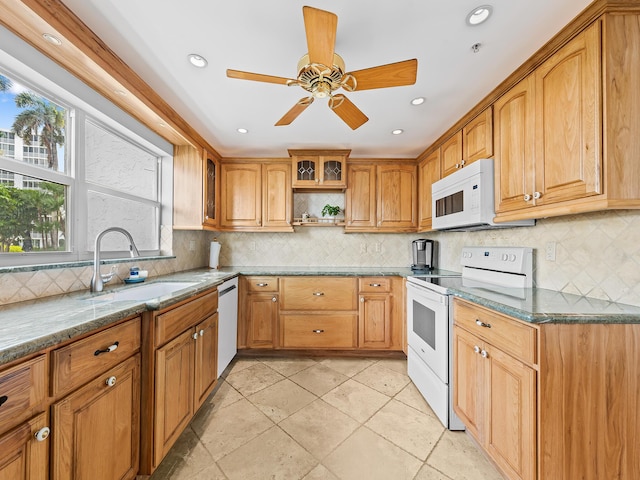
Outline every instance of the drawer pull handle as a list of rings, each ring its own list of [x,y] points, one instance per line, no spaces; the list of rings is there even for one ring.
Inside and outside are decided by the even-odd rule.
[[[477,323],[475,324],[481,327],[490,328],[491,328],[491,324],[480,321],[482,320],[476,319],[475,323]]]
[[[50,428],[48,427],[43,427],[35,433],[35,439],[40,442],[44,441],[45,440],[49,437],[50,433]]]
[[[313,295],[316,296],[324,296],[324,293],[322,292],[314,292]]]
[[[372,287],[381,287],[381,284],[377,283],[370,283],[369,286]]]
[[[117,380],[115,376],[112,376],[106,379],[105,383],[108,387],[112,387],[116,385],[116,382]]]
[[[313,330],[312,331],[312,332],[317,334],[324,333],[324,330],[322,329],[315,329]]]
[[[481,350],[479,346],[478,348],[477,344],[475,347],[474,345],[474,352],[477,354],[479,354]]]
[[[264,287],[268,286],[268,283],[257,283],[256,286],[260,287]]]
[[[1,406],[8,401],[8,396],[7,395],[3,395],[1,396],[0,397],[0,406]]]
[[[119,341],[117,341],[105,349],[99,349],[94,352],[94,356],[99,356],[100,354],[113,352],[117,349],[119,345]]]

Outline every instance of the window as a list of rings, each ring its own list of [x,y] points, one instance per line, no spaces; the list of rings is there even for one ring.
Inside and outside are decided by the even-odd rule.
[[[125,115],[110,104],[106,105],[109,115],[85,101],[68,92],[38,75],[38,85],[28,79],[29,66],[23,71],[12,62],[12,73],[2,62],[4,52],[0,50],[0,266],[14,266],[91,259],[96,236],[107,227],[119,226],[130,232],[140,252],[147,255],[158,255],[160,251],[160,230],[163,209],[171,206],[166,197],[162,197],[162,170],[171,167],[170,144],[146,132],[141,125],[129,118],[115,120],[110,114]],[[122,236],[106,235],[102,243],[103,257],[122,257],[128,255],[128,244]],[[95,102],[104,108],[106,100],[100,97]],[[88,91],[86,98],[98,95],[83,85]],[[49,95],[45,90],[56,92]]]

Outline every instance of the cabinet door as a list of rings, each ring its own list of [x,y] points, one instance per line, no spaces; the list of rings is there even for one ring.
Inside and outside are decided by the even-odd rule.
[[[292,158],[293,180],[292,185],[295,188],[307,188],[317,186],[320,182],[320,157],[317,155],[294,155]]]
[[[454,326],[454,362],[453,380],[454,408],[456,413],[464,423],[468,431],[482,444],[481,434],[484,429],[483,424],[486,420],[483,410],[484,376],[483,370],[484,366],[483,359],[479,354],[482,344],[480,340],[459,327]]]
[[[441,151],[442,173],[442,177],[445,177],[454,172],[463,166],[462,131],[458,131],[457,133],[445,142],[443,144],[440,149]]]
[[[262,200],[261,165],[257,164],[222,164],[220,169],[221,179],[221,211],[219,225],[224,228],[235,227],[256,228],[262,226]]]
[[[432,226],[432,184],[441,178],[441,168],[440,149],[437,149],[419,164],[419,180],[418,184],[419,192],[418,196],[419,202],[419,231],[424,231],[431,230]]]
[[[487,357],[484,361],[488,368],[485,384],[487,389],[486,414],[489,420],[485,434],[485,448],[502,470],[507,473],[509,478],[527,480],[536,479],[536,374],[534,370],[492,346],[486,345]]]
[[[174,148],[173,171],[174,180],[173,185],[174,190],[173,203],[173,226],[177,229],[201,229],[203,224],[203,163],[201,151],[189,145],[178,145]]]
[[[274,293],[256,293],[247,295],[247,303],[246,307],[247,315],[247,346],[250,348],[274,348],[277,343],[278,305],[278,295]]]
[[[378,192],[377,209],[377,226],[391,231],[404,232],[416,231],[417,225],[417,174],[415,165],[379,165],[377,169],[377,188]]]
[[[204,225],[211,227],[217,227],[219,202],[218,197],[219,189],[218,185],[219,179],[219,164],[205,149],[204,164]]]
[[[215,313],[196,326],[196,332],[198,337],[195,343],[195,378],[194,385],[195,389],[194,396],[194,412],[198,410],[213,388],[217,379],[217,357],[218,325],[218,313]]]
[[[387,294],[360,294],[359,300],[358,341],[359,348],[382,349],[390,348],[392,339],[391,331],[392,327],[391,316],[391,296]]]
[[[49,439],[38,441],[35,436],[38,431],[47,426],[46,414],[43,413],[0,436],[0,480],[46,480],[48,476],[48,461]]]
[[[534,157],[535,113],[534,93],[535,89],[535,77],[531,75],[521,81],[509,91],[497,100],[494,106],[495,147],[495,167],[496,187],[495,195],[496,213],[522,209],[533,206]]]
[[[337,155],[335,156],[324,156],[320,157],[321,161],[321,185],[326,188],[345,188],[347,185],[347,172],[345,156],[343,155]]]
[[[293,201],[291,185],[291,166],[287,163],[263,164],[262,185],[263,197],[262,206],[263,210],[262,219],[262,227],[292,229],[291,223],[292,217],[292,205]]]
[[[467,165],[478,159],[489,158],[493,156],[493,122],[492,109],[490,106],[482,113],[469,122],[463,129],[463,138],[462,142],[463,146],[463,155],[464,165]]]
[[[155,397],[154,442],[154,466],[158,465],[191,419],[193,411],[194,351],[196,341],[193,337],[195,330],[190,329],[162,347],[156,350]]]
[[[536,198],[536,204],[540,205],[579,198],[602,193],[601,116],[600,23],[596,22],[562,48],[536,70]]]
[[[348,166],[348,187],[346,191],[345,224],[345,230],[354,229],[374,229],[376,226],[376,169],[374,165],[361,165],[357,164]]]
[[[111,480],[132,479],[136,477],[139,467],[140,382],[140,355],[130,358],[69,395],[52,406],[52,419],[55,430],[52,436],[52,480],[74,479]]]

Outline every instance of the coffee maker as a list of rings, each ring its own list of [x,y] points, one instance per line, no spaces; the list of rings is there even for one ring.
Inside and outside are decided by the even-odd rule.
[[[434,250],[434,243],[432,240],[424,239],[417,239],[412,242],[412,248],[413,262],[411,266],[412,271],[422,273],[426,273],[430,271],[434,268],[433,262]]]

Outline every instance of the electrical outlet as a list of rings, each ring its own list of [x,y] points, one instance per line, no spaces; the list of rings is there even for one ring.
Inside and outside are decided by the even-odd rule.
[[[380,242],[375,242],[374,247],[376,253],[380,253],[382,249],[381,244]]]
[[[546,243],[546,248],[545,257],[547,261],[550,261],[555,262],[556,260],[556,242],[551,241]]]

